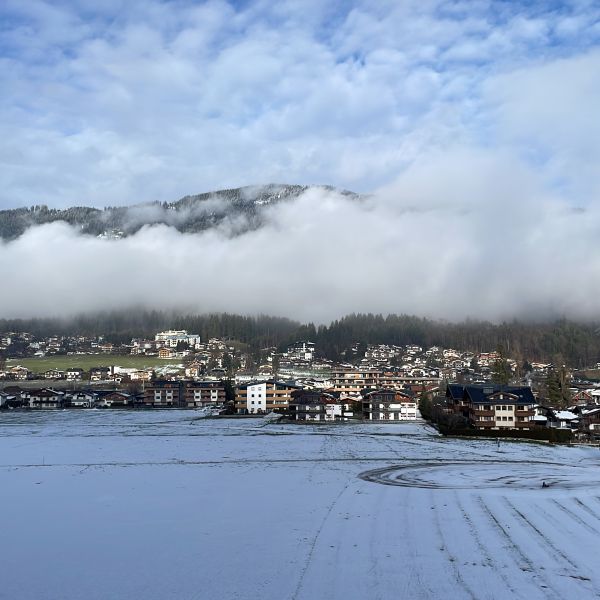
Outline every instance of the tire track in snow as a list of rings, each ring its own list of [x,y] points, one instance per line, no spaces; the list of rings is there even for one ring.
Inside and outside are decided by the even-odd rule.
[[[590,584],[597,598],[600,596],[600,592],[594,586],[590,577],[584,576],[578,574],[579,566],[562,550],[555,544],[518,509],[512,503],[508,498],[504,497],[503,499],[505,503],[517,518],[529,529],[534,532],[541,548],[552,558],[559,556],[575,571],[575,575],[565,572],[564,575]]]
[[[430,492],[431,496],[431,502],[434,507],[433,514],[433,520],[436,533],[440,541],[439,549],[447,555],[453,576],[457,584],[469,595],[472,600],[479,600],[478,597],[465,581],[458,567],[458,558],[448,549],[447,539],[442,530],[438,506],[435,502],[433,492]]]
[[[371,576],[374,583],[373,595],[371,597],[375,600],[382,600],[382,596],[379,582],[381,577],[379,565],[379,561],[377,551],[377,544],[380,537],[380,526],[379,528],[380,517],[382,513],[381,508],[384,489],[377,490],[376,502],[373,509],[372,523],[370,528],[369,545],[369,559],[370,567],[366,573]]]
[[[305,563],[303,567],[295,590],[291,600],[297,600],[302,590],[307,572],[313,559],[314,553],[322,531],[335,506],[351,484],[352,480],[349,480],[332,502],[328,508],[318,528],[312,543],[311,543]]]
[[[579,498],[574,498],[575,502],[588,514],[593,518],[599,521],[600,521],[600,516],[591,508],[586,504]]]
[[[479,534],[471,518],[465,509],[458,493],[454,491],[455,500],[456,504],[460,511],[463,518],[468,525],[469,529],[469,532],[474,540],[477,547],[481,553],[485,560],[486,566],[492,567],[493,572],[497,574],[514,597],[523,598],[519,591],[512,585],[510,580],[502,570],[498,568],[487,546],[483,543]]]
[[[576,522],[588,531],[594,534],[600,535],[600,531],[592,526],[579,516],[568,508],[555,499],[552,499],[551,502],[563,513],[570,517]]]
[[[531,559],[525,553],[521,547],[513,539],[506,529],[485,503],[482,497],[478,495],[477,502],[482,510],[496,530],[507,543],[506,547],[513,559],[517,567],[522,571],[531,573],[532,579],[541,581],[539,588],[543,588],[544,592],[549,592],[558,600],[563,600],[563,594],[554,587],[546,577],[535,571],[535,567]]]
[[[430,586],[430,576],[424,580],[421,576],[421,569],[420,567],[423,563],[422,555],[418,554],[416,541],[421,539],[421,532],[415,530],[416,519],[412,518],[409,507],[413,506],[411,495],[413,490],[408,490],[405,499],[405,503],[401,506],[402,522],[402,531],[406,532],[406,539],[415,541],[405,545],[405,549],[409,552],[409,564],[415,565],[415,569],[409,569],[408,574],[408,589],[411,590],[411,595],[403,597],[409,597],[413,600],[424,598],[436,598]],[[419,595],[415,595],[414,587]],[[416,584],[416,586],[413,585],[413,577]]]

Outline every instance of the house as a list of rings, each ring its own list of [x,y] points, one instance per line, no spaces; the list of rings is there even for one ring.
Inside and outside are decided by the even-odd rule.
[[[300,386],[271,379],[260,382],[253,382],[236,387],[235,409],[239,414],[262,414],[274,411],[277,412],[285,412],[291,399],[291,394],[294,390],[301,389]]]
[[[84,371],[82,368],[76,367],[71,367],[66,370],[65,374],[68,381],[77,381],[81,380],[83,375]]]
[[[2,391],[0,391],[0,408],[6,408],[11,407],[16,399],[16,396],[7,393]]]
[[[94,367],[90,369],[90,381],[105,381],[110,379],[110,367]]]
[[[65,402],[66,406],[74,408],[94,408],[97,396],[94,392],[80,391],[65,394]]]
[[[550,409],[547,414],[547,426],[552,428],[565,429],[574,429],[578,427],[579,423],[579,416],[576,414],[568,410],[558,410]]]
[[[582,411],[579,421],[579,427],[580,431],[587,433],[593,433],[600,436],[600,408],[592,408],[594,409],[586,410]]]
[[[170,348],[161,348],[158,352],[158,357],[161,359],[171,359],[175,357],[175,352]]]
[[[113,391],[97,391],[98,397],[95,405],[102,408],[121,408],[134,406],[135,397],[125,392]]]
[[[348,403],[344,403],[337,394],[315,389],[309,390],[300,389],[291,392],[291,399],[288,406],[287,413],[288,417],[292,420],[301,421],[314,421],[318,422],[331,421],[346,420],[352,415]]]
[[[30,370],[25,367],[18,365],[10,368],[7,372],[10,379],[19,380],[26,380],[31,379],[33,374]]]
[[[585,390],[579,390],[571,396],[571,404],[578,406],[584,406],[595,403],[594,397],[589,391]]]
[[[407,390],[402,391],[388,388],[382,388],[373,390],[363,390],[362,394],[363,400],[362,404],[364,417],[368,420],[385,421],[399,421],[416,420],[418,416],[417,409],[417,402],[414,395],[411,391]]]
[[[50,380],[57,380],[64,379],[65,377],[65,372],[57,369],[50,369],[44,372],[44,378]]]
[[[48,388],[42,388],[40,389],[35,389],[23,390],[21,393],[21,398],[25,406],[34,409],[57,409],[65,407],[64,393]]]
[[[479,429],[491,429],[496,430],[504,428],[522,429],[527,430],[534,426],[534,420],[536,402],[530,387],[522,387],[494,385],[476,385],[458,386],[454,384],[449,384],[446,394],[447,401],[454,407],[454,412],[462,414],[466,417],[471,425]],[[462,388],[462,399],[460,395],[460,388]]]
[[[185,371],[185,376],[188,378],[197,378],[201,377],[204,371],[205,367],[204,363],[197,361],[193,361],[186,366]]]

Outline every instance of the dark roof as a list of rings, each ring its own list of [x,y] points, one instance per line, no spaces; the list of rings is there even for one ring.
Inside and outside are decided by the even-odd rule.
[[[265,384],[272,384],[276,386],[289,388],[296,389],[302,389],[302,386],[272,379],[267,380],[261,380],[249,382],[236,386],[237,389],[241,390],[246,389],[250,386]]]
[[[447,389],[446,396],[454,400],[462,400],[463,398],[465,386],[458,384],[448,384]]]
[[[523,386],[521,387],[499,385],[495,384],[488,384],[490,385],[476,386],[472,385],[464,386],[463,398],[473,403],[485,403],[490,402],[490,396],[500,392],[516,396],[515,400],[507,398],[502,400],[507,403],[528,404],[535,404],[536,402],[530,387]]]

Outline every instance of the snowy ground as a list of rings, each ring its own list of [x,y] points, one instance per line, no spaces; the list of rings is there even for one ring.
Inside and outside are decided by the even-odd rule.
[[[535,444],[441,439],[425,426],[415,424],[318,426],[270,425],[259,419],[227,420],[195,420],[193,411],[66,411],[30,413],[0,413],[0,599],[77,599],[282,599],[555,598],[580,599],[600,597],[600,452],[596,449],[553,447]],[[543,479],[551,486],[541,489]]]

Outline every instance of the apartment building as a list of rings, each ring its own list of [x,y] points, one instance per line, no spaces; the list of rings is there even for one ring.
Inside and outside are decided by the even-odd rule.
[[[403,421],[416,420],[418,416],[417,409],[417,402],[415,397],[409,390],[401,390],[381,388],[373,390],[363,390],[363,414],[366,420],[385,421]]]
[[[237,387],[236,391],[235,408],[237,413],[244,414],[262,414],[270,412],[285,412],[291,399],[292,392],[301,388],[295,385],[270,379],[260,382],[252,382]]]

